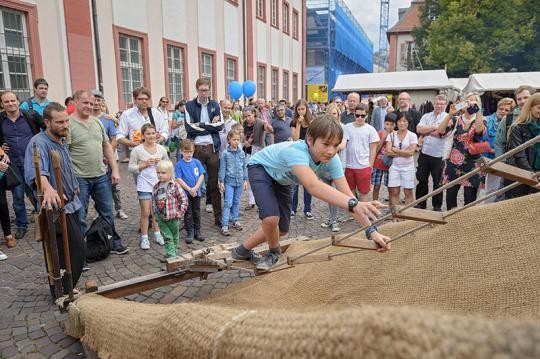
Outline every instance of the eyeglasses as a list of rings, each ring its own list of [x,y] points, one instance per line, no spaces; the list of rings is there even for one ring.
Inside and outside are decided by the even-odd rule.
[[[364,118],[368,115],[366,114],[355,114],[355,117],[358,118]]]
[[[209,89],[197,89],[198,92],[209,92]]]
[[[160,101],[163,103],[167,104],[170,102],[168,101]]]

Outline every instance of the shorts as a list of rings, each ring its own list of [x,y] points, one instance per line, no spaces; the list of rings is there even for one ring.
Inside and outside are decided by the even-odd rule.
[[[388,187],[400,187],[406,189],[411,189],[415,188],[415,173],[416,171],[414,167],[406,167],[390,166],[388,173],[389,173],[388,178]]]
[[[279,231],[286,234],[289,230],[292,202],[292,192],[293,186],[280,184],[273,179],[266,171],[262,165],[252,165],[248,167],[248,174],[250,186],[254,196],[256,204],[258,208],[259,216],[261,220],[268,217],[275,216],[279,216]]]
[[[379,169],[373,168],[371,174],[371,184],[375,186],[380,186],[382,182],[382,181],[384,177],[384,184],[387,188],[388,186],[388,171]]]
[[[151,200],[152,198],[152,192],[148,192],[138,191],[137,190],[138,200]]]
[[[365,195],[369,193],[371,188],[370,182],[371,176],[371,167],[361,169],[357,169],[345,168],[345,176],[348,184],[350,188],[353,193],[357,188],[360,193]]]

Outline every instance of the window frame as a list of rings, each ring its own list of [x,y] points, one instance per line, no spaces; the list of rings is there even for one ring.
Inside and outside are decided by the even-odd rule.
[[[239,6],[239,4],[238,0],[224,0],[227,2],[237,7]]]
[[[290,5],[287,1],[283,1],[282,8],[282,28],[284,33],[288,35],[290,35],[290,25],[291,27],[290,20]]]
[[[256,2],[256,6],[255,10],[256,18],[264,22],[266,22],[266,0],[255,0]],[[261,7],[260,7],[262,4],[262,10]],[[262,15],[259,14],[262,13]]]
[[[292,29],[292,35],[293,39],[298,40],[299,40],[299,11],[293,8],[292,15],[292,25],[291,23]]]
[[[225,97],[229,99],[231,99],[229,95],[228,86],[229,82],[228,75],[228,61],[233,61],[234,63],[234,68],[235,74],[234,79],[230,80],[233,81],[238,81],[238,57],[225,53],[224,56],[224,75],[225,93]]]
[[[211,80],[210,99],[217,101],[218,96],[217,93],[217,80],[216,75],[217,77],[216,58],[216,51],[209,49],[200,47],[198,48],[199,52],[198,56],[199,62],[199,78],[202,78],[202,68],[203,64],[202,57],[203,54],[211,56],[212,60],[211,62],[212,66],[212,76]]]
[[[277,29],[279,29],[280,20],[279,15],[280,17],[279,4],[279,0],[270,0],[270,22],[271,26]],[[273,11],[275,7],[275,23],[273,20]]]
[[[282,71],[282,98],[288,101],[290,97],[289,95],[290,91],[290,84],[289,71],[284,69]]]
[[[280,84],[279,77],[279,68],[274,66],[271,66],[271,88],[270,99],[274,101],[279,101]],[[274,74],[275,76],[275,84],[274,81]]]
[[[267,65],[263,63],[258,62],[257,65],[257,77],[256,88],[257,98],[263,98],[266,102],[266,94],[267,74]],[[263,91],[262,95],[260,94],[259,87],[259,79],[260,81],[259,74],[259,70],[263,68],[264,76],[262,87],[262,91]]]
[[[189,79],[188,54],[188,49],[187,44],[174,41],[166,39],[163,39],[164,61],[164,68],[166,91],[166,95],[171,101],[171,105],[174,107],[176,103],[175,99],[173,99],[170,91],[170,87],[168,61],[168,47],[170,46],[178,48],[182,50],[182,63],[183,67],[182,71],[183,75],[183,98],[180,100],[187,100],[189,97]]]
[[[298,77],[298,73],[294,72],[293,71],[292,82],[292,90],[293,102],[294,102],[298,101],[299,97],[299,90]]]

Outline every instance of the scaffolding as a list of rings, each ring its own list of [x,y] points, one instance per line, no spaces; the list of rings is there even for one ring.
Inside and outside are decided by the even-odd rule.
[[[373,72],[373,45],[360,24],[355,18],[345,3],[341,0],[307,0],[307,36],[306,43],[307,53],[306,84],[327,84],[329,89],[334,87],[337,77],[342,74]],[[330,92],[329,98],[336,95]]]

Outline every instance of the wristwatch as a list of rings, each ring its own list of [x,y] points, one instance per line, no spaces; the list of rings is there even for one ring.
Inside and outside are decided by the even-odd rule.
[[[354,208],[358,205],[359,202],[358,199],[354,198],[350,198],[348,202],[348,209],[350,213],[354,212]]]

